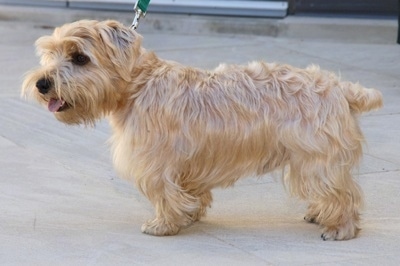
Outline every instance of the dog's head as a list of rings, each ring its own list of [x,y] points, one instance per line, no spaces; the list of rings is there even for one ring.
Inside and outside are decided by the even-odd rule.
[[[106,21],[100,22],[96,21],[82,20],[55,29],[52,35],[39,38],[36,42],[37,53],[41,57],[40,66],[27,74],[23,83],[22,95],[33,98],[47,107],[49,111],[53,112],[59,121],[69,124],[91,124],[117,107],[122,96],[119,90],[127,85],[131,79],[131,73],[140,50],[141,36],[129,28],[115,21]]]

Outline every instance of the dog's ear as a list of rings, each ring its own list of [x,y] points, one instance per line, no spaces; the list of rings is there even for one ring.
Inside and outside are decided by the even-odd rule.
[[[128,27],[124,27],[120,22],[110,20],[109,21],[99,22],[99,32],[100,38],[104,46],[105,51],[113,64],[118,74],[126,81],[130,81],[130,73],[133,67],[134,61],[134,52],[139,50],[140,44],[140,36]]]

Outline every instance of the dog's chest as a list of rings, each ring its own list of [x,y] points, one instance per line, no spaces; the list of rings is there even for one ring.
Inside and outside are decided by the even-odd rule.
[[[110,122],[113,132],[112,136],[110,139],[111,149],[114,166],[120,176],[125,179],[129,180],[133,179],[135,167],[137,162],[135,152],[135,140],[134,138],[135,134],[132,127],[129,127],[125,124],[120,124],[111,118]]]

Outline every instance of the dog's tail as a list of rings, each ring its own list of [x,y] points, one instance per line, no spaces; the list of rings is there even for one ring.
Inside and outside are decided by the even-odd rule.
[[[362,113],[381,108],[383,105],[383,98],[381,92],[375,89],[368,89],[363,87],[357,83],[345,82],[341,82],[341,87],[343,91],[344,95],[348,102],[351,110],[357,113]]]

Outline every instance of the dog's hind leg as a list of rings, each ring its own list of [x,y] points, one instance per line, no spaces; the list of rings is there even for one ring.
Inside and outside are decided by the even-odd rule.
[[[337,165],[333,164],[327,168],[327,175],[332,177],[332,184],[327,189],[324,196],[322,196],[320,201],[318,201],[321,210],[318,217],[323,228],[323,234],[320,236],[325,240],[345,240],[353,238],[356,236],[360,229],[359,224],[360,223],[359,210],[363,204],[363,197],[361,189],[352,177],[352,167],[354,164],[350,158],[347,165],[344,161],[336,161]],[[359,151],[357,151],[352,154],[354,160],[358,161],[357,155]]]
[[[292,159],[290,165],[290,170],[285,180],[292,193],[293,194],[310,201],[310,207],[305,218],[307,221],[319,224],[322,228],[323,232],[321,237],[325,240],[345,240],[354,238],[359,230],[359,209],[362,204],[362,195],[361,190],[357,184],[353,179],[351,173],[351,167],[337,160],[328,162],[312,157],[308,158],[304,155],[300,157],[296,156],[297,161]]]
[[[321,237],[324,240],[347,240],[355,237],[360,229],[359,226],[359,210],[362,204],[362,195],[361,190],[352,178],[350,171],[345,170],[334,173],[341,175],[338,179],[344,181],[343,183],[340,181],[335,180],[333,183],[319,191],[313,196],[312,203],[314,213],[318,213],[315,217],[314,221],[322,226],[323,231]]]

